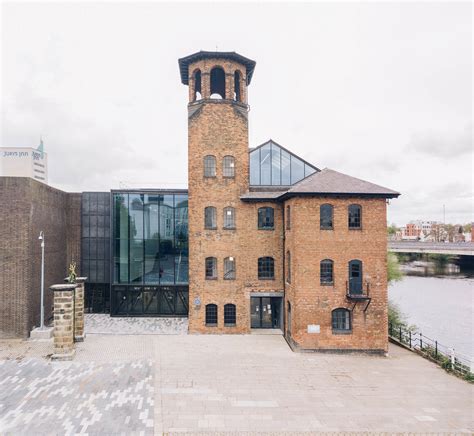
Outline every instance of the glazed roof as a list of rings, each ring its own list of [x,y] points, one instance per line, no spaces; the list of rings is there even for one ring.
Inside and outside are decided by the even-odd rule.
[[[180,70],[181,80],[183,84],[188,85],[189,71],[189,65],[194,62],[204,59],[212,59],[221,58],[226,59],[240,63],[246,67],[247,84],[249,85],[255,68],[256,62],[241,55],[235,52],[200,51],[179,59],[178,61]]]

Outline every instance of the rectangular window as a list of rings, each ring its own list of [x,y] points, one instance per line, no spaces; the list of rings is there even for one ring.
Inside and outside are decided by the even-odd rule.
[[[349,206],[348,215],[348,225],[349,229],[361,229],[361,206],[357,205],[351,205]]]
[[[263,280],[274,279],[274,259],[271,257],[263,257],[258,259],[258,276],[259,280]]]
[[[211,206],[205,208],[205,228],[208,229],[216,229],[217,227],[216,212],[216,208]]]
[[[217,277],[217,262],[216,258],[212,257],[210,257],[205,259],[205,278],[208,279],[216,279]]]
[[[287,207],[286,220],[286,229],[289,230],[291,229],[291,206],[288,205]]]
[[[233,178],[235,175],[235,161],[233,156],[225,156],[223,160],[223,175],[224,177]]]
[[[344,331],[348,332],[351,330],[350,319],[350,314],[349,310],[345,309],[337,309],[332,312],[332,327],[333,331],[340,332],[344,332]]]
[[[323,285],[329,285],[333,284],[333,262],[330,260],[323,260],[320,264],[320,284]]]
[[[332,230],[333,228],[333,206],[329,204],[324,204],[320,206],[320,229],[327,230]]]
[[[224,307],[224,325],[228,327],[231,327],[236,325],[236,306],[233,304],[226,304]]]
[[[258,229],[269,230],[270,230],[274,229],[274,209],[270,207],[265,207],[263,208],[259,208],[258,211]]]
[[[216,158],[213,156],[205,156],[204,159],[204,177],[216,177]]]
[[[236,277],[235,263],[235,259],[233,257],[229,257],[224,259],[224,279],[227,280],[234,280]]]
[[[235,209],[231,207],[227,207],[229,208],[224,208],[224,228],[227,229],[234,229],[235,227]]]
[[[206,321],[205,319],[206,326],[217,326],[218,320],[217,305],[213,304],[209,304],[207,305],[206,306]]]

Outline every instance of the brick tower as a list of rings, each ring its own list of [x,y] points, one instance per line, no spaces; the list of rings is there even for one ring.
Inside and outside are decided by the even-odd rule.
[[[243,292],[243,274],[235,274],[236,268],[243,268],[243,263],[237,266],[235,262],[242,261],[242,226],[236,226],[236,220],[244,219],[240,197],[249,189],[249,156],[247,87],[252,78],[255,62],[234,52],[206,52],[202,51],[178,60],[182,83],[189,86],[188,125],[189,234],[189,332],[240,332],[248,330],[248,322],[227,322],[224,329],[224,311],[237,313],[237,319],[248,312],[248,305]],[[232,314],[225,319],[232,321]]]

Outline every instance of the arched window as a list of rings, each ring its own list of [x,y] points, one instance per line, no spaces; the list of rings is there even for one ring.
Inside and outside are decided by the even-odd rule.
[[[349,229],[360,229],[361,227],[361,206],[356,204],[353,204],[349,206],[348,211],[348,225]]]
[[[291,229],[291,207],[289,204],[286,209],[286,229],[289,230]]]
[[[265,230],[274,229],[274,209],[270,207],[263,207],[258,209],[258,229],[263,229]]]
[[[209,206],[204,209],[204,225],[205,229],[216,229],[217,227],[216,212],[216,208],[211,206]]]
[[[207,304],[205,310],[206,308],[206,318],[205,320],[206,326],[217,326],[218,322],[218,310],[217,305],[213,304]]]
[[[236,324],[236,306],[233,304],[226,304],[224,307],[224,325],[229,327],[237,325]]]
[[[199,100],[202,98],[201,95],[201,72],[199,69],[195,71],[193,75],[194,89],[193,101]]]
[[[220,67],[215,67],[211,70],[210,77],[210,88],[211,98],[222,99],[226,99],[225,86],[225,74],[224,70]]]
[[[223,176],[226,177],[231,178],[235,177],[235,160],[233,156],[225,156],[223,159]]]
[[[236,225],[235,220],[235,209],[232,207],[227,207],[225,208],[224,209],[224,220],[223,218],[224,224],[224,229],[235,229]]]
[[[235,259],[234,257],[228,257],[224,259],[224,279],[227,280],[233,280],[236,278]]]
[[[287,275],[287,283],[291,283],[291,254],[288,250],[287,252]]]
[[[258,279],[261,280],[274,279],[274,259],[271,257],[261,257],[259,258],[258,259]]]
[[[323,285],[332,285],[333,283],[333,261],[329,259],[325,259],[320,262],[320,284]]]
[[[352,327],[351,326],[351,314],[349,310],[344,308],[339,308],[332,311],[332,328],[333,332],[350,332]]]
[[[241,75],[240,71],[236,70],[234,74],[234,100],[241,102]]]
[[[349,294],[353,295],[356,294],[362,294],[362,287],[363,279],[362,281],[363,275],[362,262],[359,260],[351,260],[349,263]]]
[[[216,177],[216,160],[215,156],[209,155],[208,155],[204,157],[204,177]]]
[[[333,228],[333,206],[329,204],[324,204],[320,206],[320,229],[328,230],[332,230]]]
[[[207,257],[205,260],[205,278],[208,280],[216,279],[217,277],[217,259],[214,257]]]

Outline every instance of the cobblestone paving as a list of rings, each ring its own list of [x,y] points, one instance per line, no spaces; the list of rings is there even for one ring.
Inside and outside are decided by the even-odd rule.
[[[139,430],[142,435],[152,435],[154,431],[154,409],[153,366],[151,361],[103,364],[87,363],[78,364],[61,362],[53,363],[37,359],[26,359],[20,362],[12,361],[0,361],[0,434],[48,435],[53,434],[59,435],[80,433],[95,434],[119,434],[125,430]]]
[[[85,330],[86,334],[121,334],[144,335],[149,334],[174,335],[187,334],[188,330],[188,318],[182,318],[132,317],[112,317],[107,314],[85,314]]]
[[[42,357],[46,351],[17,341],[8,347],[8,357],[1,352],[5,342],[0,341],[0,358],[7,359],[0,363],[0,434],[82,434],[141,434],[262,435],[328,434],[332,432],[399,432],[473,434],[473,386],[448,374],[437,366],[412,353],[393,345],[387,358],[361,355],[305,354],[292,353],[281,336],[265,335],[108,335],[90,334],[83,343],[78,343],[74,362],[51,362]],[[38,357],[30,359],[28,352]]]

